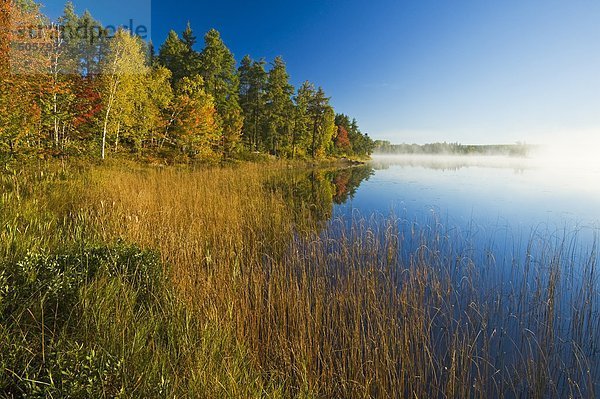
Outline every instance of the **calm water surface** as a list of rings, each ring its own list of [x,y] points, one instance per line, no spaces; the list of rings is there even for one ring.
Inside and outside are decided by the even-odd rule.
[[[308,205],[308,217],[318,222],[319,230],[334,253],[339,249],[331,238],[341,237],[386,246],[380,254],[382,268],[392,263],[394,270],[386,274],[402,288],[404,272],[423,264],[449,286],[443,307],[445,318],[433,317],[430,327],[431,340],[436,344],[433,353],[440,365],[452,357],[449,331],[476,331],[471,349],[484,356],[500,386],[507,387],[517,378],[522,384],[498,393],[506,397],[531,397],[531,378],[526,385],[522,377],[543,373],[550,385],[542,390],[550,397],[592,397],[600,391],[600,276],[597,272],[598,255],[596,247],[600,233],[600,168],[584,162],[533,158],[417,156],[376,157],[368,165],[343,169],[293,171],[269,183],[269,188],[283,194],[292,209]],[[435,314],[443,308],[423,306]]]
[[[456,318],[468,313],[472,299],[487,305],[486,327],[482,328],[492,343],[492,363],[510,379],[510,370],[536,356],[534,351],[528,351],[532,344],[540,346],[545,330],[552,360],[546,365],[553,386],[549,397],[592,397],[600,391],[600,282],[596,269],[598,258],[596,247],[600,230],[600,167],[577,162],[496,157],[378,156],[370,163],[371,175],[334,207],[332,226],[339,220],[355,220],[375,214],[381,216],[372,221],[374,227],[386,218],[395,220],[400,237],[414,237],[414,230],[426,232],[425,238],[403,239],[400,250],[406,266],[413,255],[428,245],[434,253],[432,259],[439,259],[456,288]],[[579,371],[573,348],[578,348],[587,360],[587,366]],[[442,326],[432,335],[442,337],[446,327]],[[586,387],[573,394],[574,385]],[[524,389],[522,398],[530,395]]]
[[[375,156],[370,165],[374,170],[374,175],[360,185],[352,199],[336,208],[337,215],[360,212],[365,215],[375,212],[416,221],[426,221],[433,213],[442,221],[463,229],[475,226],[489,230],[509,228],[524,234],[540,228],[547,230],[584,230],[589,232],[600,228],[600,167],[587,168],[566,163],[556,164],[529,159],[494,157],[396,156]]]

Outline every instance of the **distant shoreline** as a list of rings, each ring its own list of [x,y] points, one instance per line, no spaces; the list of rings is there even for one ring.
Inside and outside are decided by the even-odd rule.
[[[526,157],[538,146],[521,143],[511,144],[481,145],[468,145],[457,143],[445,143],[447,142],[425,144],[421,145],[417,144],[392,144],[387,141],[376,141],[373,155],[479,155],[502,156],[509,156]]]

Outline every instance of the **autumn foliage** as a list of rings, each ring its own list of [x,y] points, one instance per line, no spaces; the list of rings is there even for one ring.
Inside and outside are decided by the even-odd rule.
[[[342,126],[338,126],[337,133],[335,141],[336,149],[342,153],[345,154],[352,150],[352,146],[349,138],[348,131]]]
[[[72,4],[68,3],[58,24],[50,24],[34,0],[0,1],[0,157],[81,155],[106,158],[117,154],[164,161],[219,160],[235,158],[246,153],[265,153],[284,158],[319,158],[329,156],[368,155],[370,147],[356,146],[349,131],[335,122],[337,118],[329,99],[322,89],[306,81],[297,91],[290,83],[285,62],[277,56],[268,72],[265,61],[254,62],[247,55],[238,68],[236,60],[215,29],[204,36],[204,50],[195,50],[196,39],[189,25],[181,37],[172,31],[154,58],[152,45],[124,30],[110,36],[88,12],[78,16]],[[95,37],[71,33],[86,31],[97,26],[100,32]],[[358,134],[357,139],[370,141],[366,135]]]

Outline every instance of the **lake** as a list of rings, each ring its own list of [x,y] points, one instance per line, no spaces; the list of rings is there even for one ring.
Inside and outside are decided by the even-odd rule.
[[[365,166],[330,174],[334,187],[334,206],[323,234],[336,237],[350,229],[359,231],[351,235],[355,241],[371,236],[395,237],[399,268],[409,270],[424,262],[447,280],[452,291],[446,322],[431,321],[431,333],[439,359],[448,359],[448,331],[460,330],[462,321],[466,319],[469,333],[479,330],[481,335],[473,334],[473,350],[484,352],[503,384],[521,374],[543,376],[552,385],[541,387],[538,393],[517,388],[505,397],[544,396],[543,391],[554,397],[589,397],[600,388],[600,283],[596,272],[598,235],[600,231],[600,168],[583,162],[534,158],[434,156],[376,156]]]
[[[369,164],[375,172],[368,180],[363,182],[350,200],[336,209],[336,214],[347,214],[351,212],[392,214],[411,220],[422,221],[434,215],[450,224],[463,228],[474,225],[490,229],[510,229],[525,233],[541,228],[548,230],[577,230],[594,231],[600,227],[600,167],[584,168],[579,165],[553,164],[534,159],[500,157],[420,156],[375,156]]]
[[[375,156],[366,167],[371,169],[371,175],[360,183],[345,201],[334,206],[334,216],[348,220],[375,215],[396,220],[401,224],[429,228],[433,226],[452,237],[457,238],[471,246],[471,256],[482,256],[492,252],[496,263],[509,263],[524,255],[528,244],[537,237],[547,243],[551,238],[555,246],[568,240],[571,251],[582,257],[588,257],[593,250],[600,228],[600,165],[591,167],[575,162],[555,162],[542,158],[515,158],[499,156],[433,156],[421,155],[391,156]]]

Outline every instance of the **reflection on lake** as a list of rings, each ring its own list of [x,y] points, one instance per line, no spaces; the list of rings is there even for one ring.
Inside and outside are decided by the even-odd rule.
[[[457,230],[462,234],[490,240],[499,234],[510,232],[511,236],[526,240],[531,234],[541,231],[552,234],[577,232],[579,239],[592,238],[600,226],[600,168],[583,168],[566,164],[542,162],[532,159],[491,156],[487,157],[469,156],[377,156],[365,166],[303,170],[289,170],[269,183],[270,190],[283,194],[292,209],[309,208],[309,216],[299,212],[299,217],[309,218],[316,222],[325,222],[334,217],[341,217],[347,220],[361,216],[367,218],[374,214],[394,218],[421,225],[440,222],[447,229]]]
[[[281,175],[278,175],[268,183],[268,187],[271,191],[280,193],[289,205],[290,209],[296,210],[295,214],[297,218],[310,219],[309,222],[320,224],[329,220],[333,214],[334,205],[342,205],[355,195],[362,182],[370,178],[375,171],[369,166],[359,166],[361,167],[335,168],[324,168],[305,170],[295,170],[291,169]]]
[[[318,234],[331,244],[332,263],[336,252],[345,253],[348,242],[356,248],[384,243],[385,251],[380,252],[381,275],[403,290],[407,287],[405,274],[415,270],[437,278],[421,299],[428,330],[426,341],[433,368],[442,374],[431,377],[445,379],[455,361],[457,337],[466,337],[469,346],[457,348],[465,357],[462,367],[472,381],[485,381],[486,391],[500,397],[592,397],[600,388],[600,286],[596,269],[597,259],[596,245],[600,222],[600,170],[565,163],[543,162],[532,159],[493,157],[376,157],[366,166],[335,170],[292,172],[285,178],[272,183],[270,188],[283,194],[295,209],[309,207],[309,216],[320,227]],[[345,268],[344,261],[333,267]]]

